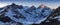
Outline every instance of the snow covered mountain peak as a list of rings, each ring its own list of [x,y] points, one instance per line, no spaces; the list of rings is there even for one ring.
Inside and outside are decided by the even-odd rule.
[[[31,6],[30,8],[37,8],[35,6]]]
[[[43,8],[46,6],[43,4],[41,4],[40,7]]]
[[[14,3],[10,4],[13,5],[17,5]]]
[[[14,3],[10,4],[12,5],[8,5],[4,7],[5,9],[5,7],[8,8],[20,9],[23,9],[23,5],[18,5]]]
[[[39,24],[36,25],[60,25],[60,6],[52,12],[46,19],[46,20],[42,22]]]
[[[47,7],[43,9],[45,10],[41,9],[41,10],[37,8],[34,6],[29,7],[21,5],[16,5],[15,3],[11,3],[13,4],[6,6],[2,9],[1,10],[0,15],[1,13],[0,17],[4,16],[2,17],[6,18],[5,17],[15,21],[15,22],[19,22],[24,24],[28,24],[30,21],[30,24],[41,20],[43,19],[51,13],[51,9],[50,9]],[[42,3],[41,7],[43,8],[44,5]],[[1,17],[2,21],[4,21],[6,20],[3,20]],[[9,22],[11,22],[10,20]],[[49,9],[46,9],[47,8]]]
[[[40,9],[51,9],[49,7],[43,4],[42,4],[37,8]]]

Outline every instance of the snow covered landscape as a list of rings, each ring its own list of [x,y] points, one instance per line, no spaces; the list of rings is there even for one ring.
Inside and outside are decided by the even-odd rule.
[[[27,7],[29,6],[18,5],[14,3],[10,4],[12,5],[8,5],[4,7],[0,8],[0,25],[45,25],[43,24],[48,25],[60,25],[60,7],[58,7],[58,8],[54,10],[50,8],[49,7],[44,5],[45,4],[42,4],[38,7],[36,8],[35,6]],[[52,22],[53,22],[53,23],[52,24]],[[56,22],[56,23],[55,24],[55,22]]]

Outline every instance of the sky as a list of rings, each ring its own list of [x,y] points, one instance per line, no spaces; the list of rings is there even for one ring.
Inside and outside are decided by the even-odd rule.
[[[36,7],[40,6],[42,3],[46,6],[51,8],[52,9],[56,9],[59,5],[60,7],[60,0],[0,0],[0,8],[5,6],[10,5],[13,3],[17,4],[18,5],[29,6],[29,7],[33,5]]]

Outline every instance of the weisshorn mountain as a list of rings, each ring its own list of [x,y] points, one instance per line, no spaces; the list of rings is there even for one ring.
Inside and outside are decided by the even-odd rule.
[[[57,13],[59,15],[59,11],[58,10],[55,13],[52,13],[52,9],[49,8],[50,8],[42,4],[37,8],[35,6],[28,7],[28,6],[23,6],[23,5],[16,5],[15,3],[12,3],[11,5],[8,5],[2,8],[0,8],[0,25],[32,25],[32,24],[35,24],[35,25],[40,24],[42,25],[42,24],[47,24],[45,23],[46,20],[50,20],[50,18],[49,17],[53,17],[54,19],[50,21],[55,22],[55,20],[57,21],[55,18],[57,18],[57,17],[54,16],[57,16]],[[48,17],[48,16],[50,16]],[[59,8],[58,9],[59,9]],[[51,13],[52,13],[52,14]],[[51,15],[50,15],[51,14]],[[56,14],[56,15],[55,14]],[[58,17],[59,17],[59,16]],[[55,17],[55,18],[54,18]],[[59,18],[58,18],[59,19]],[[56,23],[55,24],[56,24]],[[49,24],[50,25],[50,24]],[[53,25],[54,25],[54,24]]]

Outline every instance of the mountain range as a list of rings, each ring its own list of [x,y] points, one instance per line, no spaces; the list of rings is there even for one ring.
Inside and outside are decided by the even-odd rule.
[[[19,25],[59,25],[60,22],[58,20],[60,19],[59,16],[60,8],[59,10],[60,7],[58,7],[58,8],[54,10],[42,4],[37,8],[35,6],[31,6],[31,7],[21,5],[17,5],[14,3],[10,4],[12,5],[8,5],[2,8],[0,8],[0,24],[3,25],[16,25],[14,24]]]
[[[35,23],[31,25],[60,25],[60,5],[58,8],[54,9],[54,11],[42,22],[38,24],[35,24]]]

